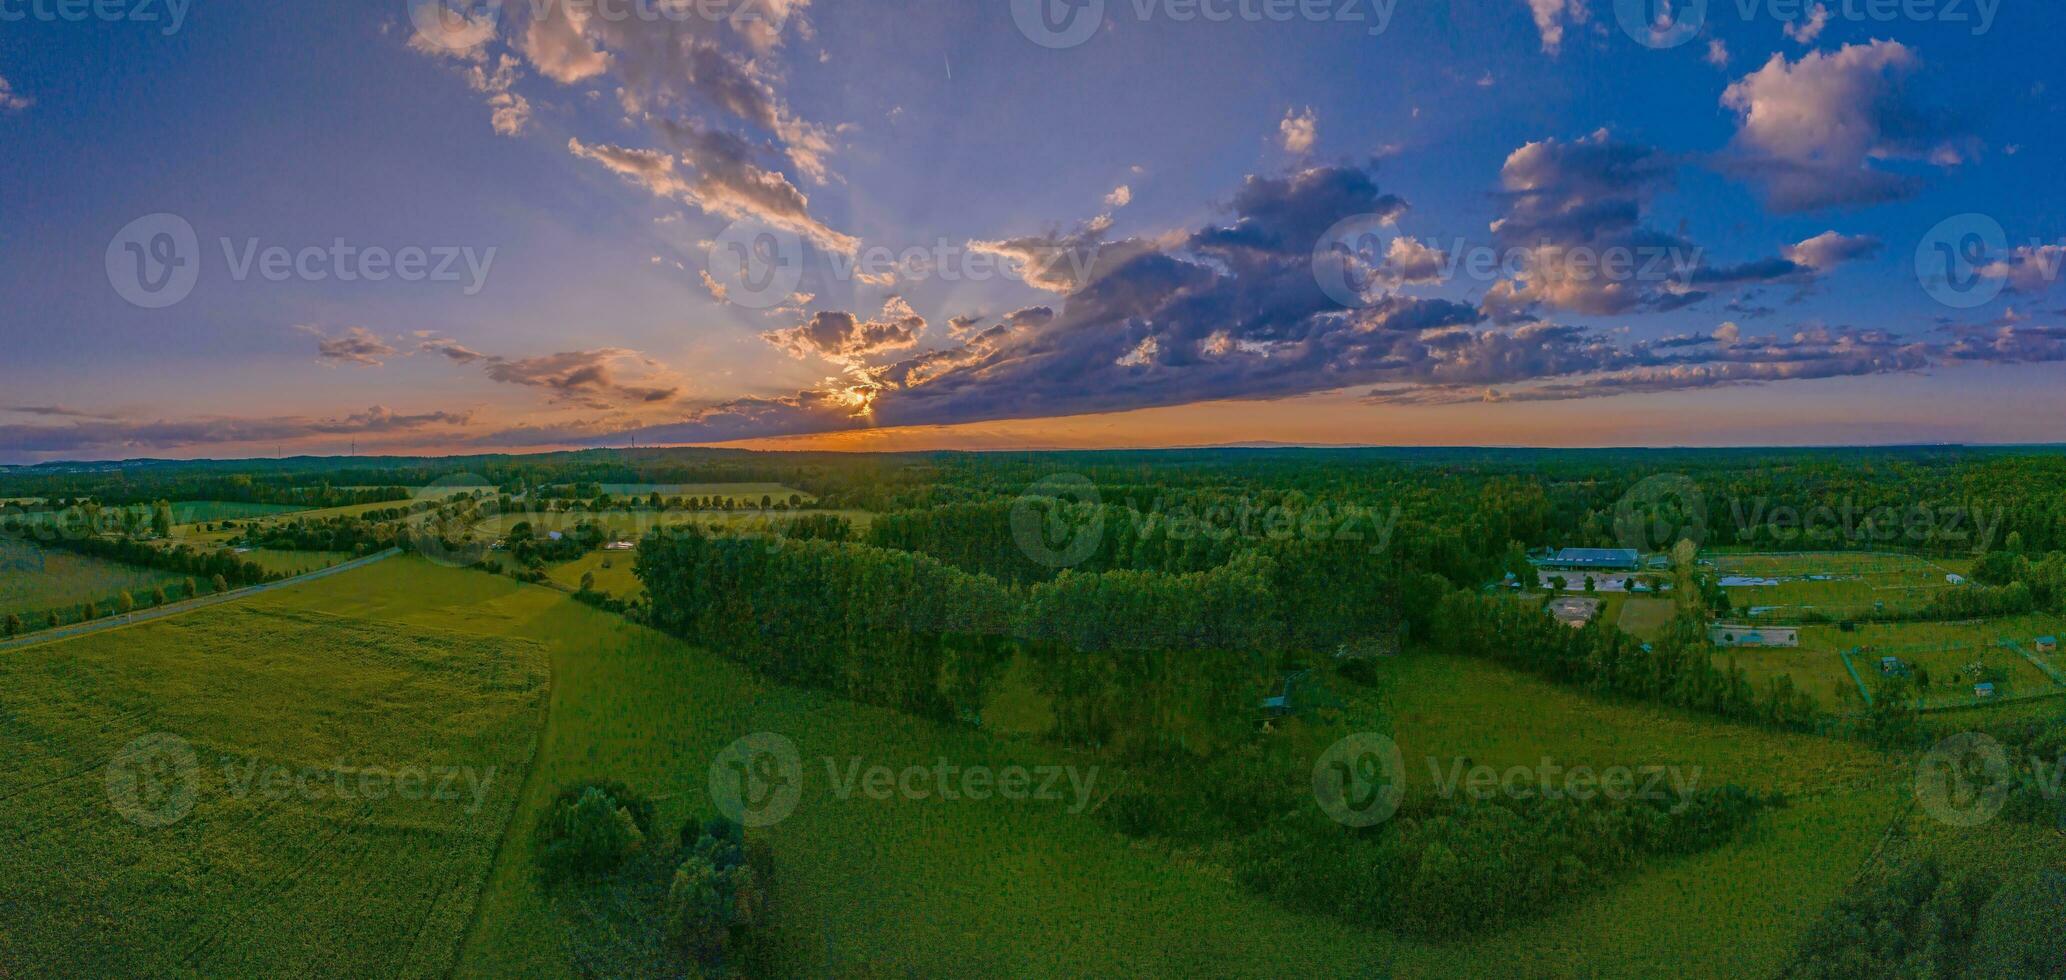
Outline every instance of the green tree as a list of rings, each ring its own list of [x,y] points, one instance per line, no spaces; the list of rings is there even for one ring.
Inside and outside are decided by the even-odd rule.
[[[136,602],[132,594],[125,589],[118,594],[116,602],[116,609],[119,614],[126,614],[133,612],[136,607]]]
[[[160,538],[170,537],[173,525],[173,514],[170,502],[160,499],[153,504],[151,521],[153,533]]]
[[[197,581],[192,577],[185,578],[182,587],[186,598],[195,598],[199,596]]]
[[[583,593],[594,592],[595,577],[593,571],[587,571],[582,574],[579,584],[579,591]]]
[[[99,618],[100,612],[96,602],[88,601],[84,606],[82,612],[82,621],[88,621]]]
[[[18,614],[10,613],[5,617],[4,630],[6,636],[13,637],[20,634],[23,630],[23,623]]]
[[[215,593],[226,593],[229,589],[229,584],[224,575],[217,573],[212,578],[212,588]]]
[[[151,596],[153,606],[163,606],[170,600],[166,589],[162,586],[158,586],[153,588]]]

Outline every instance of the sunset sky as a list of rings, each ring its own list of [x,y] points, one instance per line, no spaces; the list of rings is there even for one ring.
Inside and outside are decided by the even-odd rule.
[[[549,0],[292,3],[126,0],[117,20],[61,16],[54,0],[3,0],[0,15],[0,461],[358,452],[469,452],[731,441],[788,449],[1037,448],[1255,443],[1598,446],[2066,441],[2066,211],[2059,3],[1886,2],[1678,1],[1680,23],[1639,23],[1615,0],[932,0]]]

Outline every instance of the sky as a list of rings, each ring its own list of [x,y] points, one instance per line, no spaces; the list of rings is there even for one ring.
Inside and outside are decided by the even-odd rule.
[[[1256,443],[1509,446],[1776,445],[2066,441],[2066,246],[2061,5],[2020,0],[932,0],[370,0],[308,5],[209,0],[0,0],[0,461],[364,452],[462,453],[667,443],[830,449],[1008,449]]]

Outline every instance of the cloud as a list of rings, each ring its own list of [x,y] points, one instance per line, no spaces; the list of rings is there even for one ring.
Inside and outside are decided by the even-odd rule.
[[[14,90],[11,82],[4,77],[0,77],[0,112],[11,112],[23,110],[33,105],[35,100],[19,94]]]
[[[1882,249],[1882,241],[1870,235],[1848,236],[1830,230],[1782,250],[1785,257],[1805,268],[1821,272],[1826,272],[1845,262],[1874,255]]]
[[[397,349],[363,327],[350,327],[342,335],[330,336],[318,326],[300,323],[293,328],[316,338],[319,358],[325,361],[366,366],[381,366],[384,358],[397,353]]]
[[[682,384],[676,375],[655,360],[635,350],[608,347],[513,359],[497,356],[477,357],[489,379],[501,383],[546,389],[554,400],[596,408],[618,405],[648,405],[670,401],[681,395]]]
[[[113,420],[116,416],[106,414],[74,409],[58,405],[0,405],[0,413],[9,413],[40,417],[74,418],[80,419]]]
[[[1110,208],[1123,208],[1132,201],[1132,191],[1128,185],[1122,184],[1117,187],[1104,198],[1104,204]]]
[[[1814,4],[1803,19],[1786,23],[1783,30],[1787,37],[1803,45],[1813,45],[1829,22],[1830,13],[1828,7],[1819,2]]]
[[[1726,68],[1730,61],[1730,53],[1725,42],[1719,38],[1711,38],[1708,42],[1704,59],[1709,64],[1718,68]]]
[[[960,345],[922,352],[893,363],[867,367],[820,388],[780,397],[740,399],[699,410],[680,423],[642,430],[642,437],[675,441],[704,441],[883,425],[934,424],[1119,410],[1224,398],[1274,398],[1396,375],[1422,359],[1423,336],[1480,321],[1475,307],[1447,300],[1379,295],[1368,307],[1345,308],[1321,291],[1310,266],[1313,247],[1327,229],[1348,215],[1403,212],[1406,203],[1381,191],[1367,171],[1321,166],[1274,177],[1251,177],[1233,198],[1231,221],[1150,240],[1103,241],[1096,222],[1074,235],[1070,244],[1097,251],[1096,273],[1048,283],[1067,296],[1066,306],[1023,309],[986,328],[979,317],[958,317],[949,326]],[[811,349],[837,346],[854,333],[846,319],[823,319],[830,327]]]
[[[1924,160],[1942,167],[1963,161],[1971,146],[1949,114],[1924,108],[1912,100],[1905,83],[1922,65],[1914,51],[1895,41],[1878,40],[1862,45],[1847,45],[1834,52],[1810,51],[1793,63],[1777,53],[1761,68],[1728,86],[1721,103],[1738,114],[1739,126],[1726,167],[1763,182],[1770,206],[1786,212],[1875,204],[1912,196],[1920,187],[1919,179],[1880,168],[1879,161]]]
[[[103,419],[60,425],[0,425],[0,445],[14,452],[33,456],[111,451],[151,451],[199,446],[291,442],[310,438],[415,432],[431,428],[468,426],[473,418],[470,412],[399,413],[377,404],[364,411],[339,418],[314,418],[298,416],[251,418],[212,416],[181,420],[130,421]]]
[[[450,339],[432,338],[421,341],[418,348],[420,352],[435,353],[457,363],[465,364],[487,359],[488,355],[472,350]]]
[[[676,176],[677,184],[647,187],[730,219],[752,215],[838,250],[851,252],[853,243],[808,216],[803,196],[779,170],[755,161],[763,144],[805,179],[820,184],[830,181],[831,131],[797,116],[780,93],[782,78],[772,54],[788,35],[810,37],[806,0],[756,0],[719,7],[730,16],[712,16],[710,4],[662,4],[642,16],[611,16],[586,3],[506,4],[471,17],[445,10],[441,0],[416,0],[411,48],[471,63],[465,72],[470,87],[487,95],[496,132],[515,136],[527,127],[531,103],[515,90],[525,65],[552,83],[615,96],[610,103],[633,125],[646,124],[675,143],[675,152],[695,176]],[[586,154],[575,140],[569,147],[590,160],[630,152],[607,146]]]
[[[913,348],[926,328],[926,323],[901,297],[893,296],[886,301],[880,318],[863,321],[844,311],[820,311],[798,326],[763,333],[761,338],[799,360],[814,355],[850,368],[859,368],[864,360],[887,352]]]
[[[2021,294],[2038,294],[2048,291],[2059,282],[2062,261],[2066,261],[2066,244],[2034,244],[2014,248],[2001,257],[1992,259],[1977,269],[1978,274],[1984,277],[2004,280],[2009,291]]]
[[[1496,283],[1483,300],[1488,312],[1503,322],[1526,320],[1539,308],[1598,315],[1622,314],[1657,302],[1668,272],[1681,271],[1697,261],[1698,250],[1685,239],[1644,226],[1643,218],[1650,199],[1670,183],[1677,162],[1654,148],[1617,140],[1604,129],[1578,140],[1547,139],[1528,143],[1510,154],[1500,172],[1501,194],[1507,202],[1505,213],[1490,226],[1496,240],[1525,257],[1521,276]],[[1600,259],[1610,254],[1625,255],[1635,264],[1627,275],[1602,275]],[[1662,257],[1669,264],[1653,265],[1652,260]]]
[[[1294,155],[1303,156],[1311,151],[1317,140],[1317,115],[1311,106],[1301,109],[1289,109],[1279,125],[1279,135],[1284,150]]]
[[[1560,53],[1567,21],[1571,24],[1585,24],[1589,18],[1590,13],[1585,0],[1523,0],[1529,8],[1541,39],[1542,51],[1553,56]]]
[[[676,140],[679,157],[693,173],[686,177],[677,166],[677,156],[666,151],[586,144],[570,137],[567,148],[577,157],[592,160],[658,196],[682,200],[708,212],[735,220],[750,219],[799,235],[828,250],[851,254],[859,248],[858,240],[830,228],[809,215],[808,197],[781,174],[755,163],[756,148],[728,133],[682,125],[662,127]]]

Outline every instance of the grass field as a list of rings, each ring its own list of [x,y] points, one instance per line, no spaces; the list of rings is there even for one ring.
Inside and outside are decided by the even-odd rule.
[[[441,975],[453,960],[535,749],[546,682],[544,649],[530,642],[327,614],[268,600],[282,593],[0,656],[0,727],[10,751],[0,768],[0,838],[11,842],[0,891],[0,975]],[[342,589],[388,589],[379,577],[359,577]]]
[[[2066,622],[2055,616],[2035,614],[1982,621],[1860,624],[1851,633],[1826,625],[1801,627],[1799,648],[1717,650],[1716,663],[1726,662],[1732,655],[1754,683],[1762,684],[1767,677],[1786,674],[1820,700],[1826,710],[1846,713],[1863,707],[1856,687],[1837,652],[1862,647],[1853,662],[1869,687],[1875,683],[1881,657],[1895,656],[1929,671],[1932,686],[1925,704],[1934,708],[1987,703],[1974,700],[1971,681],[1960,683],[1955,675],[1974,662],[2004,669],[2010,681],[1999,697],[2022,696],[2060,690],[2050,678],[2024,658],[1997,644],[2007,637],[2034,651],[2032,641],[2039,635],[2059,635]],[[2053,657],[2054,667],[2066,668]]]
[[[1624,631],[1645,640],[1652,640],[1661,635],[1676,615],[1676,605],[1673,599],[1629,597],[1622,603],[1620,615],[1615,622]]]
[[[1309,974],[1452,975],[1458,962],[1536,964],[1519,972],[1538,975],[1642,976],[1699,962],[1710,975],[1771,973],[1806,920],[1840,889],[1896,811],[1904,784],[1895,766],[1855,745],[1716,723],[1648,707],[1600,702],[1482,663],[1418,653],[1387,662],[1400,739],[1409,757],[1464,755],[1491,764],[1667,764],[1700,765],[1703,785],[1728,781],[1791,794],[1792,804],[1761,819],[1753,835],[1712,853],[1660,864],[1612,889],[1560,908],[1538,922],[1461,945],[1411,942],[1289,912],[1237,889],[1223,871],[1138,846],[1058,804],[881,800],[832,794],[823,758],[889,765],[1070,762],[1070,754],[1033,741],[932,723],[762,681],[725,660],[543,590],[495,577],[400,559],[257,601],[398,623],[457,624],[470,631],[535,638],[553,651],[553,708],[526,800],[457,969],[463,975],[570,975],[579,913],[540,894],[522,843],[541,804],[564,782],[599,776],[621,778],[660,800],[662,827],[708,813],[708,767],[723,745],[753,731],[781,732],[795,741],[805,762],[801,806],[770,833],[777,866],[775,942],[784,974],[1146,973],[1235,976]]]
[[[75,617],[77,608],[90,600],[106,607],[124,590],[141,600],[153,587],[182,584],[184,577],[160,570],[124,564],[52,548],[41,548],[31,541],[0,534],[0,616],[16,613],[31,627],[38,626],[49,611],[60,610],[69,618]]]
[[[519,712],[485,682],[464,695],[490,704],[455,716],[450,690],[427,712],[418,696],[441,688],[410,671],[428,646],[460,660],[468,649],[551,658],[550,706],[533,767],[453,969],[461,975],[574,976],[592,927],[577,908],[542,894],[530,864],[529,831],[550,794],[578,778],[621,778],[658,800],[663,829],[709,814],[708,769],[720,748],[748,732],[781,732],[799,745],[804,793],[794,814],[767,832],[777,861],[772,942],[784,975],[1090,974],[1446,976],[1464,962],[1514,965],[1513,974],[1543,976],[1770,975],[1807,922],[1848,882],[1905,800],[1908,769],[1848,742],[1766,732],[1642,705],[1597,700],[1484,663],[1419,652],[1383,661],[1385,703],[1419,790],[1432,783],[1427,758],[1507,765],[1681,765],[1709,786],[1729,781],[1790,797],[1735,843],[1689,858],[1663,862],[1514,929],[1457,943],[1416,942],[1290,912],[1234,887],[1223,869],[1133,843],[1059,802],[839,798],[823,760],[904,766],[1084,762],[1068,751],[1001,732],[1039,724],[1041,704],[993,704],[994,732],[947,726],[763,681],[726,660],[538,587],[404,557],[224,608],[35,650],[41,674],[5,676],[0,695],[17,727],[38,722],[6,700],[69,680],[47,726],[79,718],[88,731],[42,736],[35,749],[90,743],[103,756],[135,731],[186,731],[205,757],[259,752],[329,765],[336,756],[415,758],[456,738],[441,725],[505,733],[460,740],[480,752],[517,753]],[[113,942],[79,943],[65,963],[119,972],[289,972],[319,949],[362,972],[439,972],[436,941],[381,933],[404,908],[419,908],[443,881],[409,873],[431,860],[472,869],[488,827],[386,826],[406,841],[437,833],[466,844],[388,866],[351,849],[360,822],[300,805],[271,807],[228,830],[215,824],[205,794],[194,816],[166,831],[195,833],[193,854],[158,855],[143,832],[109,817],[105,831],[133,837],[104,860],[184,862],[174,900],[103,892],[57,930],[38,924],[37,943],[75,937],[92,908],[144,907]],[[158,911],[177,900],[233,887],[271,897],[217,905],[254,918],[235,926],[195,922],[226,936],[186,961],[187,943],[138,944],[135,937],[181,928]],[[338,833],[325,855],[254,838],[277,827]],[[459,935],[456,902],[425,914],[426,934]],[[39,889],[116,887],[91,859],[82,884],[37,877]],[[1377,689],[1343,690],[1351,718],[1379,710]],[[8,772],[81,765],[23,753]],[[307,862],[277,895],[258,890],[283,874],[272,862]],[[349,881],[376,900],[323,904]],[[120,641],[155,630],[192,631],[144,646]],[[411,637],[422,638],[412,656],[389,655]],[[33,854],[56,846],[31,829]],[[203,665],[171,650],[210,650]],[[107,959],[141,947],[140,962]],[[398,946],[408,958],[370,962]],[[259,949],[258,934],[290,940]],[[434,676],[463,686],[463,670]]]
[[[291,551],[271,549],[253,549],[237,554],[238,560],[256,563],[269,572],[293,575],[321,569],[347,561],[356,556],[348,552],[314,551]]]
[[[1941,592],[1957,587],[1946,576],[1963,575],[1970,569],[1971,560],[1928,558],[1899,554],[1840,552],[1813,552],[1793,554],[1718,553],[1708,556],[1714,563],[1714,572],[1723,579],[1745,579],[1774,584],[1724,585],[1736,616],[1784,624],[1809,613],[1833,619],[1866,617],[1881,611],[1895,612],[1922,609]]]

